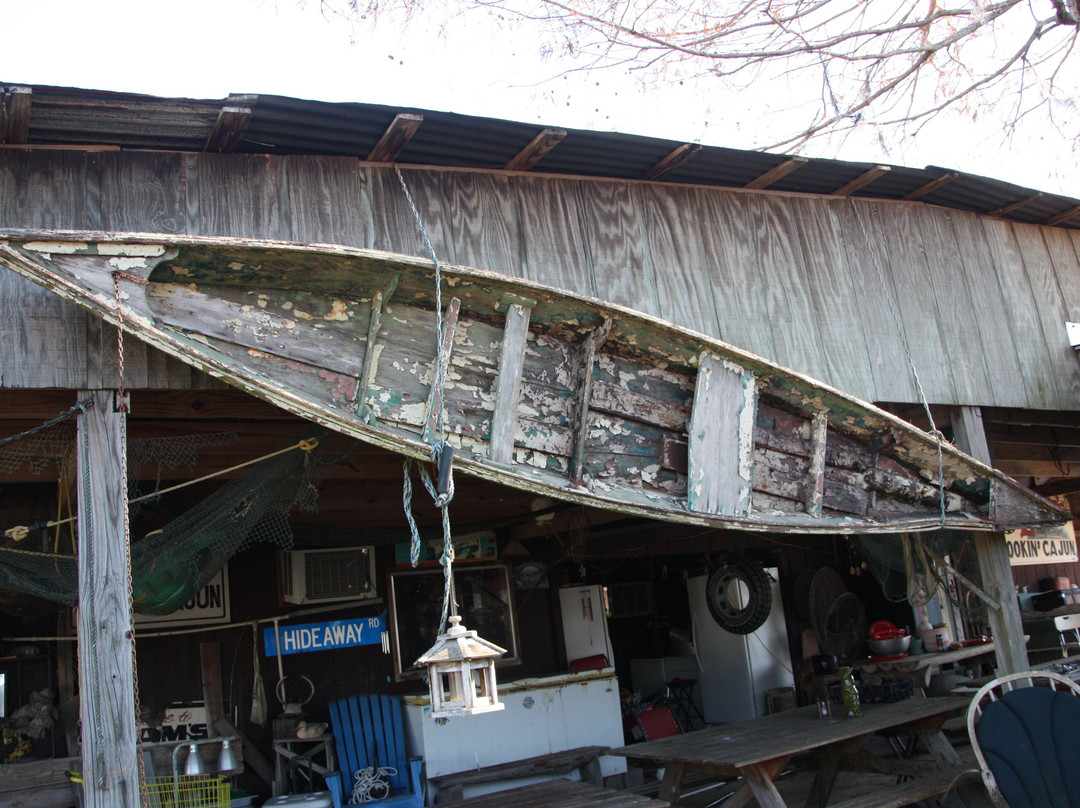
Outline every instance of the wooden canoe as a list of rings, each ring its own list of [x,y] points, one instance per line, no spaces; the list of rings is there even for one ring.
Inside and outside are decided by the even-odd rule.
[[[622,307],[478,269],[443,265],[444,422],[457,470],[538,494],[636,515],[714,526],[787,532],[874,533],[952,528],[1002,530],[1063,522],[1068,514],[1013,480],[944,443],[935,438],[874,406],[721,342]],[[224,238],[50,231],[0,231],[0,263],[114,324],[118,320],[114,278],[118,279],[123,327],[156,348],[304,418],[405,455],[427,459],[437,426],[432,380],[436,349],[434,265],[427,260],[363,249]],[[940,507],[939,477],[944,480],[945,508]]]

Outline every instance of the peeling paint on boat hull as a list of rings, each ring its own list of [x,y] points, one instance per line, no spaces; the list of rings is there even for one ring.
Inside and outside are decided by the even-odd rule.
[[[443,389],[447,439],[458,447],[454,462],[461,471],[533,492],[626,513],[711,526],[787,532],[900,532],[950,527],[984,530],[1057,523],[1067,518],[1056,506],[946,444],[941,448],[945,471],[945,519],[941,515],[936,439],[873,406],[723,343],[624,308],[480,270],[442,267],[446,290],[461,304]],[[120,277],[124,327],[153,346],[290,412],[393,451],[427,459],[435,328],[433,271],[424,260],[367,250],[233,239],[121,234],[0,232],[0,263],[115,324],[117,304],[112,286],[117,257],[147,286]],[[498,395],[505,311],[528,311],[515,395]],[[511,452],[498,463],[490,458],[492,429],[509,417]],[[739,395],[735,404],[699,378],[705,363]],[[716,497],[701,497],[702,485],[719,473],[729,479]]]

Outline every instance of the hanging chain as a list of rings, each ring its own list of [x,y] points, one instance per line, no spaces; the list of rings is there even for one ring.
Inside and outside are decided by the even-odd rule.
[[[135,739],[140,793],[144,804],[149,804],[149,796],[139,723],[141,719],[141,706],[136,646],[131,541],[127,482],[128,476],[126,442],[127,420],[125,416],[121,422],[123,452],[121,459],[121,478],[124,482],[124,500],[123,504],[125,565],[129,616],[128,636],[131,644],[131,659],[133,683],[133,699]],[[123,311],[120,284],[121,278],[145,285],[149,280],[117,270],[112,272],[117,318],[117,341],[118,385],[114,408],[116,412],[127,414],[131,409],[124,387],[125,375],[123,333]]]
[[[943,530],[946,525],[946,503],[943,454],[944,435],[936,426],[931,410],[897,311],[885,281],[884,274],[870,239],[858,206],[854,199],[849,199],[859,224],[865,242],[869,250],[888,307],[899,336],[919,397],[930,426],[928,433],[935,439],[938,465],[938,483],[940,506],[940,526]]]
[[[123,433],[123,445],[126,449],[121,454],[121,470],[122,478],[125,482],[123,507],[124,519],[124,532],[125,564],[129,613],[129,628],[128,633],[131,644],[131,660],[133,676],[133,687],[136,749],[140,791],[145,806],[150,804],[142,742],[142,736],[139,726],[141,715],[141,705],[135,634],[135,625],[132,558],[129,507],[126,482],[128,473],[126,444],[127,436],[127,420],[125,416],[121,421]]]
[[[435,356],[432,376],[433,404],[435,416],[435,428],[430,457],[438,472],[437,481],[433,481],[427,467],[418,464],[421,480],[442,514],[443,550],[439,560],[444,572],[444,593],[438,634],[444,633],[448,616],[456,613],[453,591],[452,566],[455,556],[449,518],[448,506],[454,495],[454,487],[452,466],[453,448],[444,440],[445,420],[443,392],[445,375],[442,342],[443,319],[441,297],[441,265],[399,166],[393,166],[405,196],[431,257],[434,270],[436,331],[435,336]],[[412,486],[411,479],[411,467],[414,461],[410,458],[403,463],[403,506],[411,533],[410,553],[412,566],[417,567],[421,544],[419,530],[411,511]]]
[[[149,283],[147,279],[115,269],[112,273],[116,309],[117,325],[118,386],[116,394],[115,412],[129,412],[129,404],[124,389],[124,358],[122,301],[119,282],[122,279],[145,285]]]

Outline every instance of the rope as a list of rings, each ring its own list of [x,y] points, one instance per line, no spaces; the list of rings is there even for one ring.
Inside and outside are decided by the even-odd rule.
[[[443,402],[444,380],[445,374],[442,351],[443,319],[441,297],[441,264],[399,167],[395,165],[395,171],[433,263],[434,273],[436,326],[434,370],[432,378],[433,404],[435,419],[434,439],[430,454],[431,461],[439,471],[438,484],[432,481],[430,473],[425,466],[418,464],[421,480],[441,512],[443,532],[443,550],[440,560],[444,574],[444,593],[438,634],[444,633],[449,614],[456,614],[453,592],[452,568],[454,553],[448,506],[454,495],[454,487],[452,470],[453,448],[444,440],[445,418]],[[421,541],[418,528],[411,509],[412,487],[410,470],[414,461],[410,458],[403,463],[403,508],[411,531],[410,554],[412,567],[418,566]]]
[[[353,788],[351,793],[350,804],[356,804],[384,799],[390,795],[390,784],[389,779],[397,775],[397,770],[392,767],[366,767],[355,772]]]
[[[438,634],[444,633],[453,598],[452,565],[455,559],[455,555],[450,524],[448,506],[454,495],[454,484],[451,472],[446,493],[439,493],[427,467],[418,463],[417,465],[422,483],[440,510],[443,533],[443,551],[438,561],[443,569],[444,589]],[[421,546],[419,530],[411,509],[412,487],[410,470],[414,462],[411,458],[405,460],[403,466],[403,507],[410,529],[411,536],[410,549],[410,561],[414,568],[418,565]],[[443,443],[432,446],[432,460],[436,467],[440,466],[442,448],[447,444]]]
[[[128,500],[128,505],[155,498],[198,483],[218,477],[273,458],[288,452],[300,449],[306,452],[312,452],[318,445],[318,440],[313,439],[299,440],[293,445],[266,455],[181,483],[171,487],[155,491],[143,496]],[[30,526],[15,526],[4,531],[4,535],[17,542],[23,540],[29,534],[30,530],[39,527],[51,528],[77,521],[77,517],[71,517],[62,520],[52,521]],[[126,476],[126,457],[125,459],[125,478]]]
[[[942,445],[944,440],[944,434],[937,428],[902,325],[885,281],[884,274],[870,239],[858,206],[853,198],[849,198],[857,219],[865,242],[869,251],[892,318],[897,331],[922,405],[930,425],[928,434],[935,438],[938,464],[938,482],[940,506],[940,525],[943,530],[946,525],[946,504]]]
[[[57,417],[38,426],[29,429],[17,434],[0,440],[0,447],[20,440],[47,429],[75,415],[84,414],[87,410],[93,406],[93,399],[88,399],[74,405],[68,410],[62,413]]]

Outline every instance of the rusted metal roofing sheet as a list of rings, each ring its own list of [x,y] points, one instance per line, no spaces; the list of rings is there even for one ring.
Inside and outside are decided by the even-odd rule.
[[[501,170],[548,126],[536,124],[377,104],[320,102],[277,96],[234,95],[222,100],[173,99],[84,89],[0,84],[3,115],[0,119],[0,141],[9,145],[87,145],[187,151],[205,151],[222,110],[237,110],[247,120],[231,150],[244,153],[346,155],[366,160],[398,114],[422,115],[423,122],[395,158],[397,163]],[[882,199],[903,199],[949,174],[957,174],[951,181],[917,196],[926,203],[1026,222],[1080,229],[1080,200],[944,168],[889,166],[887,170],[849,195]],[[639,179],[682,145],[676,141],[616,133],[569,129],[560,143],[531,166],[533,172],[624,179]],[[660,176],[661,181],[741,188],[789,160],[789,155],[704,146],[688,161]],[[876,164],[813,158],[764,187],[774,191],[829,195],[877,168]],[[16,92],[31,95],[28,126],[19,132],[12,100]]]

